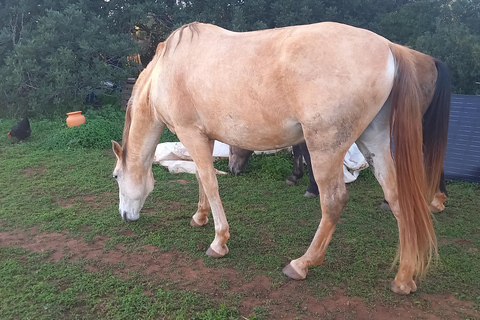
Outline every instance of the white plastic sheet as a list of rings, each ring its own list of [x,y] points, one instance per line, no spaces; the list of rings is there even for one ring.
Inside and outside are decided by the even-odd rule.
[[[347,152],[347,153],[344,159],[344,164],[343,168],[344,174],[344,179],[345,183],[349,183],[355,181],[359,175],[360,171],[368,167],[368,164],[365,159],[363,155],[360,151],[355,143],[354,143]]]
[[[196,165],[192,160],[188,152],[181,142],[166,142],[157,145],[154,158],[154,163],[158,163],[166,168],[173,173],[188,173],[195,174],[196,170]],[[358,176],[360,171],[368,167],[368,164],[356,145],[354,143],[345,156],[343,169],[344,171],[344,182],[349,183],[355,181]],[[223,143],[215,140],[213,156],[215,160],[229,157],[229,145]],[[263,153],[272,153],[277,152],[282,149],[263,152],[255,152],[256,154]],[[227,174],[227,172],[216,170],[218,174]]]
[[[195,174],[196,170],[196,166],[186,149],[181,142],[166,142],[157,145],[154,157],[154,163],[158,163],[166,168],[173,173],[190,173]],[[218,141],[215,141],[213,154],[214,160],[221,158],[229,158],[229,145],[223,143]],[[227,172],[216,170],[218,174],[228,174]]]

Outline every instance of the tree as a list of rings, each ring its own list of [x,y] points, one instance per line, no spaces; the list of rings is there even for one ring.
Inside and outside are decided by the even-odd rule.
[[[452,73],[453,79],[453,91],[457,93],[470,94],[480,94],[480,86],[475,83],[480,80],[480,35],[472,34],[469,28],[459,22],[455,24],[444,24],[438,25],[434,33],[427,33],[417,38],[413,46],[417,49],[440,59],[444,61],[449,67]]]
[[[454,1],[446,0],[438,1],[423,0],[408,2],[397,11],[383,15],[380,24],[380,33],[392,41],[409,46],[419,51],[429,54],[446,62],[453,74],[453,91],[457,93],[472,94],[480,93],[480,86],[476,84],[480,79],[480,2],[472,0],[458,0]]]
[[[28,5],[29,1],[20,1],[18,6],[5,6],[6,11],[1,13],[8,18],[4,22],[0,37],[1,47],[5,46],[0,53],[0,60],[4,61],[0,68],[0,75],[3,79],[0,83],[0,93],[4,101],[0,113],[12,116],[19,116],[27,114],[50,114],[56,109],[65,109],[69,106],[81,104],[88,93],[100,85],[102,81],[110,81],[125,77],[127,72],[127,63],[126,58],[135,48],[127,33],[122,33],[112,29],[105,18],[107,9],[97,5],[94,11],[91,7],[95,1],[79,1],[74,4],[63,5],[65,1],[58,1],[57,7],[53,10],[53,1],[47,1],[33,6]]]
[[[132,54],[140,54],[144,65],[150,61],[158,43],[165,40],[172,31],[184,24],[195,21],[212,23],[234,31],[246,31],[325,21],[336,21],[372,30],[395,42],[409,46],[444,60],[450,67],[454,75],[454,90],[459,93],[478,93],[480,89],[476,82],[480,73],[480,2],[476,0],[240,0],[69,0],[0,0],[0,94],[4,103],[0,105],[0,115],[18,116],[37,112],[47,114],[82,102],[86,94],[105,80],[118,80],[132,74],[125,57]]]
[[[379,32],[385,36],[390,40],[394,42],[406,45],[411,45],[419,37],[426,33],[433,33],[436,29],[437,21],[440,17],[441,13],[441,4],[437,1],[413,1],[406,4],[397,11],[388,13],[382,16],[380,20],[380,28]]]

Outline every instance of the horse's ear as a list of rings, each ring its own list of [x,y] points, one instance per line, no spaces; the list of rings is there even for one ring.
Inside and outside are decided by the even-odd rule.
[[[156,55],[160,53],[161,53],[165,46],[165,42],[160,42],[157,46],[156,51],[155,55],[156,53]]]
[[[122,148],[117,142],[112,140],[112,147],[113,151],[116,156],[118,160],[122,160],[123,152]]]

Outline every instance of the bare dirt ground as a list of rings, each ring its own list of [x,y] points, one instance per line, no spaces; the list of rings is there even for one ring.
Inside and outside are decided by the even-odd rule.
[[[49,252],[48,259],[54,262],[64,259],[72,262],[82,259],[88,259],[89,263],[84,266],[88,272],[97,272],[102,269],[112,269],[117,276],[128,277],[128,273],[133,270],[140,272],[150,277],[161,285],[167,283],[173,284],[176,289],[192,291],[207,295],[212,299],[225,301],[225,298],[234,295],[241,297],[241,304],[238,308],[243,317],[247,317],[255,312],[253,307],[269,305],[269,318],[274,319],[446,319],[479,319],[480,315],[472,308],[473,303],[458,300],[452,295],[433,295],[421,294],[416,301],[421,300],[423,308],[415,306],[411,299],[404,299],[392,306],[387,306],[381,303],[368,304],[359,298],[346,296],[341,289],[335,290],[333,296],[317,300],[303,283],[286,279],[283,283],[272,285],[272,279],[265,276],[257,276],[250,280],[246,280],[234,269],[215,269],[206,267],[201,259],[195,260],[180,252],[163,252],[154,246],[145,245],[138,251],[132,252],[121,246],[107,250],[104,246],[109,239],[103,236],[97,236],[90,242],[68,237],[67,232],[57,233],[48,233],[40,232],[35,228],[0,233],[0,246],[20,247],[35,252]],[[119,262],[124,267],[118,268]]]

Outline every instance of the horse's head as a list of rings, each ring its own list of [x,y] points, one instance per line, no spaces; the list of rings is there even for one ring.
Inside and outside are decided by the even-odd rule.
[[[230,146],[229,155],[229,170],[234,174],[240,174],[244,172],[245,170],[246,165],[249,159],[253,152],[254,151],[251,151],[240,148],[234,146]]]
[[[127,162],[126,155],[123,151],[122,147],[116,142],[112,140],[112,147],[117,159],[113,173],[113,177],[117,180],[119,187],[119,196],[120,200],[119,207],[119,213],[124,221],[136,221],[140,216],[140,211],[147,197],[153,190],[155,181],[152,174],[151,164],[146,166],[140,161],[131,161]]]

